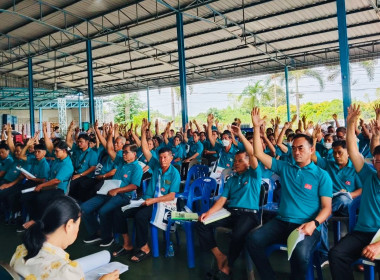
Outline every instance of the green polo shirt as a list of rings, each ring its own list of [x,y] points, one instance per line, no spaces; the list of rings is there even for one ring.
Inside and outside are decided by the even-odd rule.
[[[235,155],[239,150],[238,147],[233,144],[231,144],[231,147],[229,151],[227,152],[222,144],[218,143],[216,143],[215,146],[216,150],[219,155],[219,157],[218,166],[224,168],[232,168],[233,166]]]
[[[172,192],[178,192],[180,185],[180,175],[177,169],[173,166],[172,164],[164,174],[162,173],[162,169],[157,158],[152,157],[147,165],[152,169],[153,173],[146,191],[144,195],[143,194],[143,199],[153,198],[155,194],[155,190],[158,179],[160,175],[160,190],[162,195],[166,195]]]
[[[142,174],[143,176],[143,171],[137,160],[134,161],[130,163],[125,162],[122,156],[116,156],[115,160],[114,158],[114,163],[116,167],[116,172],[113,177],[113,179],[120,180],[122,181],[120,185],[120,187],[125,187],[131,184],[133,184],[139,187],[141,182]],[[131,191],[126,193],[126,194],[130,195],[135,191]]]
[[[29,157],[31,158],[27,158],[27,163],[29,164],[30,168],[29,167],[29,172],[35,176],[40,179],[48,179],[50,170],[50,167],[45,157],[38,161],[35,157],[33,158]]]
[[[333,193],[338,192],[343,189],[348,192],[352,192],[359,188],[363,187],[362,186],[360,179],[357,173],[350,160],[348,160],[348,164],[344,167],[341,170],[336,163],[337,162],[324,159],[319,156],[317,159],[317,166],[318,166],[327,171],[331,178],[333,183]]]
[[[259,166],[255,169],[249,167],[244,173],[240,174],[236,173],[228,179],[224,187],[223,191],[222,196],[228,199],[228,207],[233,208],[233,207],[250,209],[257,210],[259,209],[259,203],[261,184],[262,174],[261,169]]]
[[[319,213],[321,207],[320,196],[332,197],[332,180],[326,171],[316,166],[313,162],[302,168],[296,165],[272,158],[272,167],[271,169],[281,177],[281,202],[279,206],[278,217],[281,220],[292,223],[301,224],[313,220]]]
[[[358,174],[363,184],[361,201],[360,206],[358,220],[354,230],[365,232],[377,232],[380,227],[380,180],[377,175],[377,172],[373,169],[366,163],[364,163],[363,167]]]
[[[0,171],[7,171],[10,167],[13,162],[13,159],[11,155],[9,154],[5,159],[1,159],[0,162]]]
[[[199,140],[197,143],[193,142],[191,142],[190,147],[189,154],[188,152],[188,157],[190,157],[197,153],[198,153],[198,156],[196,158],[198,161],[199,162],[201,161],[203,149],[203,145]],[[190,144],[190,141],[189,142]]]
[[[58,184],[58,188],[63,190],[66,193],[68,183],[74,171],[73,165],[71,160],[69,156],[68,156],[63,160],[57,159],[57,158],[53,161],[50,169],[49,180],[49,181],[55,178],[56,179],[60,180],[60,183]]]
[[[72,159],[74,168],[76,172],[76,173],[80,174],[84,172],[89,169],[89,168],[97,165],[98,161],[98,154],[90,148],[89,148],[84,151],[82,150],[74,143],[72,146]],[[94,172],[92,172],[88,174],[87,173],[86,177],[92,177],[94,176]]]

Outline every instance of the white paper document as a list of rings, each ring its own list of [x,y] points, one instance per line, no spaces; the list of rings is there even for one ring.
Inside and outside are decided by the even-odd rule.
[[[109,251],[104,250],[97,253],[86,256],[76,260],[81,267],[85,275],[85,280],[98,280],[101,276],[112,272],[117,269],[120,273],[120,274],[128,270],[129,268],[128,266],[123,264],[119,262],[109,262],[111,258]]]
[[[305,236],[305,235],[303,232],[296,229],[293,231],[292,231],[287,240],[288,259],[289,261],[290,259],[292,254],[294,250],[298,243],[304,240]]]
[[[35,190],[35,187],[30,187],[32,188],[28,188],[21,191],[21,193],[25,193],[32,192]]]
[[[23,174],[28,176],[32,178],[36,178],[35,176],[23,168],[19,166],[16,166],[16,169],[22,172]]]
[[[121,184],[121,180],[116,180],[112,179],[110,180],[105,180],[103,184],[103,185],[99,191],[97,191],[97,194],[106,195],[107,195],[110,190],[114,189],[119,188]]]
[[[126,205],[122,207],[121,208],[121,209],[123,212],[129,209],[139,207],[145,202],[145,200],[141,198],[138,200],[130,200],[130,204]]]
[[[214,213],[209,216],[204,220],[203,219],[203,224],[207,225],[208,224],[225,218],[231,215],[231,213],[227,210],[224,208],[223,208],[218,211]]]
[[[375,235],[370,243],[371,244],[375,243],[380,241],[380,228]],[[379,254],[375,256],[376,261],[377,260],[380,260],[380,252]]]

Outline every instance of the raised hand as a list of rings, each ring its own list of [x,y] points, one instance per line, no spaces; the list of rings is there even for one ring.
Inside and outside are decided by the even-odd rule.
[[[209,114],[207,118],[207,122],[209,126],[212,126],[213,122],[214,122],[214,118],[213,114]]]
[[[294,123],[295,122],[297,118],[297,114],[296,114],[294,115],[293,116],[291,122]]]
[[[275,120],[275,125],[279,126],[278,125],[282,122],[281,121],[279,117],[276,117]]]
[[[252,123],[254,127],[259,127],[264,123],[264,119],[261,119],[260,116],[260,109],[258,107],[254,107],[251,112],[251,117]]]
[[[231,129],[230,131],[235,135],[240,135],[241,131],[240,127],[239,126],[231,125]]]
[[[320,136],[321,130],[321,126],[317,124],[314,128],[312,136],[314,139],[318,139],[319,134]]]
[[[353,104],[348,108],[347,123],[347,124],[351,124],[351,125],[356,123],[361,113],[360,109],[360,105]]]
[[[291,124],[290,122],[285,122],[284,124],[284,128],[287,129],[289,129]]]
[[[338,117],[337,114],[334,113],[332,116],[332,117],[336,122]]]
[[[98,130],[98,120],[96,120],[94,124],[94,129],[97,130]]]

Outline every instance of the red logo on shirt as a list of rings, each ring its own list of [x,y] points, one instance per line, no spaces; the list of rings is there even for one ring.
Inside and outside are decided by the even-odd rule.
[[[165,192],[166,191],[165,188],[161,188],[161,192]]]
[[[230,164],[226,164],[227,167],[230,167]]]
[[[308,184],[305,184],[304,188],[305,187],[307,189],[311,190],[312,189],[312,185]]]
[[[345,184],[347,185],[351,185],[351,182],[350,181],[346,181]]]
[[[126,174],[124,174],[124,178],[127,178],[129,176]]]
[[[244,183],[244,185],[248,184],[248,181]]]

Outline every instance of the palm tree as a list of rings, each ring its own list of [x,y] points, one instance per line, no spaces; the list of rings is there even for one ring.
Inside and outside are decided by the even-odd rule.
[[[248,108],[252,108],[256,106],[262,105],[264,103],[268,102],[270,99],[270,97],[267,90],[266,84],[262,83],[261,79],[260,81],[255,82],[253,85],[249,84],[248,86],[244,88],[243,92],[237,97],[238,101],[241,101],[242,98],[245,98],[246,104]]]
[[[357,63],[357,65],[364,69],[367,74],[367,77],[369,81],[373,81],[374,80],[375,70],[375,66],[377,65],[377,61],[375,60],[370,60],[368,61],[362,61]],[[340,75],[341,73],[339,65],[334,65],[330,66],[326,66],[326,68],[329,73],[327,79],[332,82],[336,80]],[[352,80],[352,85],[356,84],[358,80],[354,79],[356,80]],[[350,68],[350,75],[352,78],[352,76],[351,65]]]
[[[296,101],[297,115],[297,119],[300,115],[300,99],[302,98],[303,94],[300,93],[299,88],[299,81],[304,78],[312,78],[318,81],[320,87],[320,91],[322,91],[324,87],[324,81],[322,75],[319,70],[307,69],[301,69],[303,70],[298,70],[290,71],[289,74],[289,81],[294,81],[296,86],[295,91]]]
[[[268,94],[272,95],[273,92],[273,98],[271,97],[270,100],[274,100],[272,101],[274,102],[268,105],[274,105],[275,109],[275,114],[277,114],[277,109],[278,105],[282,105],[286,103],[286,100],[285,93],[282,87],[277,84],[278,80],[278,78],[282,77],[285,75],[282,73],[275,73],[271,75],[270,74],[268,80],[267,78],[266,83],[268,90]]]

